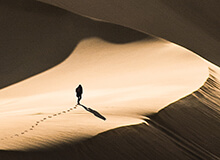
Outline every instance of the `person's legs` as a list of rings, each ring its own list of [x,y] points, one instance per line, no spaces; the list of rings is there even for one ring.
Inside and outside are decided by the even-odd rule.
[[[78,97],[77,103],[79,106],[80,102],[81,98],[82,98],[80,94]]]
[[[74,108],[76,109],[78,107],[76,106],[80,104],[81,96],[77,95],[77,99],[78,97],[77,102],[77,103]]]

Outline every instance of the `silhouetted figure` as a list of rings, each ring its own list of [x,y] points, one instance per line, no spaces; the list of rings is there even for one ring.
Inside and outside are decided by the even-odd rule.
[[[82,97],[83,89],[81,85],[79,85],[76,89],[76,95],[78,99],[77,101],[77,105],[81,104],[80,103],[80,101]]]

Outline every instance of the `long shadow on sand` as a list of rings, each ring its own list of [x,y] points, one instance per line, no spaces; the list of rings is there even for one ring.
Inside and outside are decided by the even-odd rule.
[[[95,116],[103,120],[105,120],[107,119],[98,112],[97,111],[87,107],[81,104],[78,105],[81,106],[87,111],[91,113]]]

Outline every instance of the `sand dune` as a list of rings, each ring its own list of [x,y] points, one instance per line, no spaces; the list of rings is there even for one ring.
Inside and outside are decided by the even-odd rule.
[[[45,4],[31,0],[4,0],[0,2],[0,14],[4,16],[0,16],[0,56],[1,54],[0,63],[0,73],[1,77],[0,82],[0,89],[20,81],[44,71],[60,63],[68,57],[80,41],[86,38],[97,36],[110,42],[117,43],[125,43],[146,38],[150,37],[149,36],[127,28],[100,22],[96,22],[71,13],[67,11]]]
[[[220,4],[219,0],[213,0],[208,3],[204,0],[188,0],[181,2],[173,0],[141,0],[137,1],[129,0],[117,0],[113,1],[93,0],[83,0],[79,1],[63,0],[38,0],[40,1],[54,5],[72,12],[102,20],[128,27],[162,38],[180,45],[191,50],[211,62],[220,65],[220,58],[219,54],[220,46],[220,34],[219,30],[220,26],[219,15],[220,13],[219,8]]]
[[[10,149],[27,150],[31,148],[41,148],[45,146],[52,146],[63,141],[74,140],[76,141],[93,136],[101,132],[121,126],[141,123],[144,115],[155,113],[168,104],[186,95],[199,88],[203,83],[208,75],[207,63],[189,51],[176,45],[163,41],[147,39],[125,44],[115,44],[104,41],[98,38],[89,38],[81,42],[67,59],[59,65],[45,72],[6,88],[0,91],[1,103],[1,126],[2,130],[1,135],[2,142],[1,149]],[[87,106],[101,113],[108,120],[103,122],[80,107],[74,111],[73,107],[76,102],[74,90],[79,83],[82,83],[85,89],[82,103]],[[69,114],[58,115],[64,111]],[[20,124],[13,126],[15,121]],[[38,125],[37,121],[44,121]],[[156,101],[159,96],[161,101]],[[33,129],[37,123],[37,126]]]
[[[198,90],[186,97],[168,106],[148,119],[146,119],[149,124],[142,123],[142,124],[128,126],[115,129],[102,133],[90,139],[77,143],[71,142],[60,144],[51,148],[47,148],[47,150],[36,150],[27,152],[19,151],[0,151],[0,156],[6,160],[23,159],[21,160],[30,159],[60,159],[62,156],[62,159],[121,159],[168,159],[204,159],[208,160],[219,159],[219,119],[219,100],[218,96],[220,92],[219,87],[219,72],[210,69],[210,74],[204,85]]]
[[[0,159],[4,160],[47,159],[155,159],[219,159],[219,136],[220,76],[220,69],[188,50],[175,44],[143,34],[124,27],[125,26],[169,40],[186,47],[214,63],[219,65],[219,49],[218,20],[214,15],[219,12],[215,8],[216,1],[206,6],[203,1],[198,8],[196,0],[190,8],[191,1],[187,0],[179,7],[175,1],[171,0],[164,2],[159,0],[139,1],[113,1],[109,2],[94,0],[89,1],[47,0],[41,0],[92,19],[84,18],[60,9],[36,1],[20,0],[14,3],[3,1],[0,12],[7,13],[2,22],[4,31],[1,37],[7,44],[2,46],[2,52],[6,53],[0,61],[3,67],[0,73],[1,77],[1,87],[6,87],[0,90]],[[80,83],[84,86],[82,105],[74,108],[76,102],[75,93],[75,87]],[[93,20],[100,20],[122,25],[116,25]],[[193,12],[182,12],[186,9]],[[15,38],[11,37],[15,34]]]
[[[220,114],[219,110],[220,100],[220,91],[219,70],[215,71],[215,70],[210,69],[210,73],[209,77],[203,86],[198,90],[192,94],[168,106],[162,110],[152,117],[153,120],[180,136],[185,140],[187,140],[195,145],[196,147],[201,148],[201,152],[203,151],[207,151],[205,155],[209,157],[204,159],[214,159],[220,156],[219,152],[220,142],[220,134],[219,136],[220,130],[219,126],[220,124]],[[202,152],[198,155],[203,155]]]

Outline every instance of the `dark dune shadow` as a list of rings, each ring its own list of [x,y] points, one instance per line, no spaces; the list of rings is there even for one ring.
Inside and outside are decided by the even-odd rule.
[[[86,139],[82,141],[77,143],[71,142],[64,144],[60,144],[56,146],[42,150],[20,151],[0,151],[0,155],[2,159],[7,160],[71,160],[110,160],[114,159],[127,160],[139,160],[143,159],[156,160],[162,160],[166,159],[173,160],[179,159],[180,160],[199,160],[200,158],[181,148],[177,145],[165,134],[159,130],[151,126],[144,124],[138,124],[140,125],[135,125],[117,128],[100,134],[90,139]]]
[[[67,58],[81,40],[91,37],[98,37],[113,43],[126,43],[139,40],[150,37],[142,33],[117,25],[94,21],[89,19],[52,6],[33,0],[2,0],[0,3],[0,58],[0,89],[17,82],[44,71],[58,64]]]
[[[95,116],[103,120],[105,120],[107,119],[98,112],[97,111],[87,107],[81,104],[79,105],[81,106],[87,111],[91,113]]]
[[[191,94],[169,105],[161,110],[156,114],[150,117],[154,121],[164,127],[168,129],[177,135],[190,142],[197,145],[200,150],[200,155],[205,154],[215,159],[215,157],[220,157],[220,113],[219,109],[220,103],[220,85],[219,76],[216,72],[211,69],[209,69],[210,74],[207,80],[203,86],[199,89]]]

